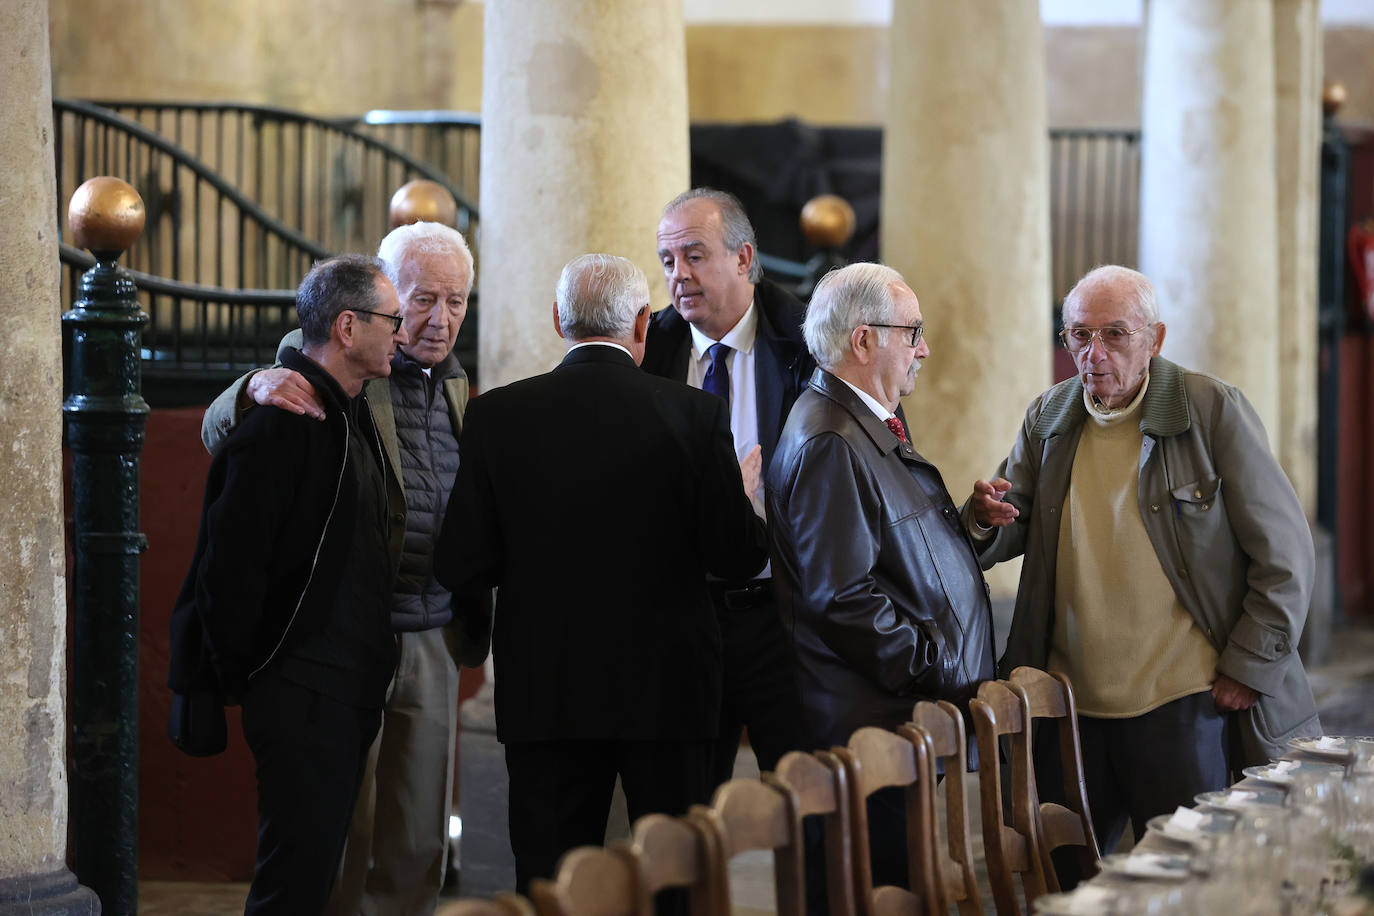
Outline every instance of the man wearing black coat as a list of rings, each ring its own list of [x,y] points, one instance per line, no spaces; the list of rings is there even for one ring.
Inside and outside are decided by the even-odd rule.
[[[215,694],[242,705],[243,732],[256,764],[259,823],[257,857],[246,914],[320,913],[333,885],[352,809],[397,657],[388,615],[394,567],[390,559],[384,453],[362,390],[365,380],[388,375],[396,346],[407,342],[397,293],[376,259],[346,255],[318,264],[304,279],[296,296],[304,343],[283,353],[283,363],[309,380],[324,404],[323,422],[272,406],[246,416],[215,457],[207,481],[201,527],[193,563],[173,611],[169,686],[179,694]]]
[[[805,307],[785,289],[763,278],[752,227],[738,200],[727,193],[701,187],[684,193],[665,206],[657,234],[659,256],[673,307],[659,312],[650,326],[643,367],[647,372],[717,393],[726,401],[737,458],[768,467],[790,409],[806,385],[815,365],[800,333]],[[792,660],[779,619],[769,568],[756,577],[710,581],[710,589],[720,623],[725,650],[725,675],[720,734],[712,767],[716,785],[730,778],[744,726],[762,770],[771,770],[785,752],[802,747],[800,703]],[[755,502],[757,514],[764,515],[760,495]]]
[[[483,587],[498,587],[492,647],[496,669],[495,716],[510,779],[509,822],[519,890],[526,890],[532,878],[550,876],[558,857],[572,846],[602,843],[615,777],[621,777],[631,819],[654,810],[676,815],[709,798],[711,744],[719,729],[721,641],[705,577],[746,578],[765,563],[762,525],[752,510],[732,447],[724,404],[719,399],[638,370],[650,318],[647,282],[631,261],[604,255],[583,255],[565,266],[558,285],[553,321],[569,352],[554,371],[484,393],[469,404],[460,448],[462,459],[436,552],[435,572],[455,596],[455,614],[486,614],[480,605],[459,608],[456,597]]]

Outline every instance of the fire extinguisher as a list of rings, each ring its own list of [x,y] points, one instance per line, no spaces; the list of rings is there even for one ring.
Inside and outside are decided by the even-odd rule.
[[[1351,226],[1348,234],[1347,251],[1350,265],[1357,281],[1360,298],[1366,318],[1370,321],[1374,321],[1374,218],[1367,218]]]

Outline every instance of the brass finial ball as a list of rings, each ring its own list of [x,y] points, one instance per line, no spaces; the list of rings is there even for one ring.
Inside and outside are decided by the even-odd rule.
[[[852,207],[845,199],[833,194],[824,194],[811,199],[803,206],[800,216],[800,224],[804,235],[811,244],[823,248],[837,248],[847,243],[853,235],[856,225],[856,217]]]
[[[428,180],[415,180],[405,184],[395,192],[390,203],[390,223],[392,228],[417,222],[437,222],[453,228],[457,218],[457,205],[452,195],[439,183]]]
[[[125,251],[136,241],[144,228],[146,216],[144,204],[138,192],[125,181],[112,177],[95,177],[84,182],[73,194],[69,205],[68,224],[76,245],[94,252],[116,255]]]
[[[1344,104],[1347,100],[1347,90],[1341,82],[1331,82],[1324,85],[1322,95],[1322,105],[1324,113],[1331,115],[1335,114]]]

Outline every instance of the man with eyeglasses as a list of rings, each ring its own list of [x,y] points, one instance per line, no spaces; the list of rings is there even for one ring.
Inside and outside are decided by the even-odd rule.
[[[282,351],[282,363],[305,378],[324,408],[321,421],[271,407],[253,410],[219,448],[207,478],[201,527],[194,558],[173,612],[169,686],[183,696],[212,694],[242,707],[242,731],[256,763],[259,825],[255,871],[245,910],[249,914],[320,913],[330,893],[353,807],[397,658],[389,617],[394,567],[388,547],[388,507],[384,450],[364,394],[365,381],[389,375],[396,346],[408,343],[397,293],[376,259],[352,255],[321,262],[304,278],[296,296],[303,344]]]
[[[445,873],[455,754],[460,665],[480,666],[487,652],[489,633],[453,619],[451,594],[434,578],[433,549],[459,463],[458,440],[468,396],[468,379],[452,350],[467,312],[473,281],[473,258],[461,234],[444,224],[422,222],[396,228],[383,239],[377,253],[402,300],[400,317],[408,337],[393,356],[390,375],[367,384],[369,404],[385,449],[390,516],[389,551],[397,571],[391,598],[391,619],[400,659],[384,708],[382,727],[369,757],[337,883],[326,912],[330,916],[382,913],[397,916],[426,916],[434,911]],[[260,404],[320,419],[322,406],[310,381],[285,366],[252,371],[229,387],[206,412],[201,435],[213,453],[233,426]],[[299,330],[283,339],[282,348],[298,345]]]
[[[1314,700],[1297,650],[1314,579],[1314,549],[1308,525],[1290,483],[1272,454],[1261,422],[1242,392],[1215,378],[1179,366],[1159,356],[1165,335],[1152,283],[1135,270],[1109,265],[1087,273],[1064,299],[1062,339],[1079,372],[1032,401],[1016,443],[992,481],[978,480],[963,513],[985,568],[1021,554],[1025,557],[1002,673],[1022,665],[1065,672],[1075,688],[1089,804],[1101,852],[1113,849],[1128,819],[1137,838],[1150,818],[1192,803],[1195,794],[1228,786],[1235,770],[1283,753],[1290,737],[1320,734]],[[1037,784],[1044,800],[1062,800],[1054,742],[1036,741]],[[1070,885],[1078,880],[1076,863],[1067,859],[1056,867]]]
[[[861,262],[830,272],[816,286],[802,330],[819,367],[790,413],[766,478],[770,549],[781,614],[799,667],[807,749],[846,744],[853,731],[862,726],[894,727],[908,721],[917,699],[947,699],[964,706],[979,682],[994,676],[991,609],[981,570],[938,470],[916,451],[899,411],[900,399],[913,391],[921,361],[930,355],[918,299],[894,269]],[[897,789],[875,792],[868,804],[874,884],[907,886],[903,794]]]

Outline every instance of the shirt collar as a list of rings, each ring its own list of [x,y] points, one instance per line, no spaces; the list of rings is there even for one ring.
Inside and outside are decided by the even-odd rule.
[[[879,419],[885,422],[896,414],[888,410],[879,402],[869,394],[845,379],[835,376],[840,381],[847,385]]]
[[[574,344],[568,348],[567,352],[570,353],[575,350],[585,347],[596,346],[610,347],[619,350],[629,356],[633,359],[633,356],[628,349],[621,345],[610,341],[586,341]]]
[[[1112,425],[1123,420],[1136,417],[1140,412],[1150,380],[1148,367],[1140,388],[1131,402],[1120,408],[1110,409],[1097,403],[1089,392],[1085,388],[1083,392],[1083,399],[1089,415],[1094,421],[1101,425]]]
[[[718,341],[712,339],[702,332],[694,325],[688,324],[693,341],[692,352],[693,359],[699,361],[705,358],[711,346],[718,342],[723,343],[732,350],[745,353],[751,352],[755,343],[758,321],[755,304],[752,300],[749,308],[731,330]]]

